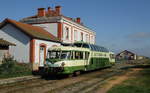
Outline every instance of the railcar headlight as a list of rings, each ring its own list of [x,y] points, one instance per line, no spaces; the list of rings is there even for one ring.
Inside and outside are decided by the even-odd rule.
[[[46,65],[51,65],[51,62],[47,61],[46,60]]]
[[[66,65],[65,64],[63,61],[61,64],[62,67]]]

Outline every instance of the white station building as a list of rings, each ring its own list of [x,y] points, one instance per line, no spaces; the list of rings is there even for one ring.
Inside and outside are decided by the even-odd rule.
[[[61,10],[61,6],[56,6],[54,10],[49,7],[46,11],[45,8],[39,8],[36,15],[22,19],[18,22],[14,20],[9,19],[5,19],[0,25],[0,38],[1,38],[16,45],[17,46],[9,46],[9,54],[13,56],[15,60],[19,62],[28,63],[32,63],[33,65],[33,70],[35,71],[44,66],[45,60],[47,53],[48,48],[52,47],[53,46],[60,46],[62,42],[63,43],[68,43],[68,44],[80,41],[86,42],[91,44],[95,44],[95,35],[96,35],[94,31],[83,25],[80,18],[75,19],[62,15]]]

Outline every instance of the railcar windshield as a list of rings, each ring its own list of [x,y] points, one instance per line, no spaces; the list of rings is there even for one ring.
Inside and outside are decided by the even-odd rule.
[[[48,54],[50,59],[69,59],[71,54],[71,51],[49,51]]]
[[[61,56],[60,54],[60,59],[69,59],[71,54],[71,52],[67,51],[62,51]]]

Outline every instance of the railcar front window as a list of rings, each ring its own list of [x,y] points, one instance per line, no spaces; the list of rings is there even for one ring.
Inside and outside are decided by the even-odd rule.
[[[49,51],[49,58],[52,59],[69,59],[71,55],[71,52],[69,51]]]
[[[50,51],[49,54],[49,58],[54,59],[59,59],[60,57],[61,52],[59,51]]]
[[[70,59],[71,53],[72,52],[64,51],[61,53],[61,59]]]

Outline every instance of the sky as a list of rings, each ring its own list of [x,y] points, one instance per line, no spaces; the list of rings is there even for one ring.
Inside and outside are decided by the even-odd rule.
[[[96,32],[96,44],[99,45],[104,46],[108,48],[112,51],[116,53],[118,53],[124,50],[129,50],[138,54],[138,55],[142,55],[150,57],[150,0],[1,0],[0,5],[0,22],[1,22],[6,18],[15,19],[13,20],[18,20],[22,18],[34,15],[37,13],[37,8],[45,8],[49,7],[49,6],[54,8],[57,4],[62,6],[62,12],[65,16],[74,17],[72,18],[81,17],[82,22],[87,26],[92,29]]]

